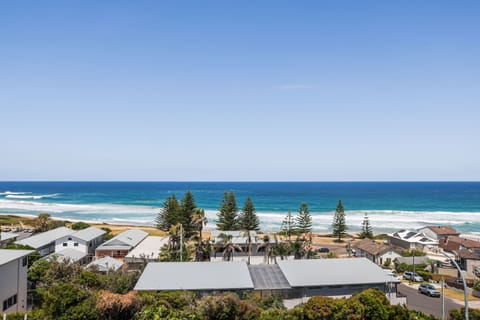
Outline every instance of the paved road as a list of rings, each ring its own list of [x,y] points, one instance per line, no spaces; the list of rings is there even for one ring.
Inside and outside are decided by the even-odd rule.
[[[442,298],[436,298],[421,294],[415,289],[403,284],[398,285],[398,291],[407,296],[407,308],[423,312],[429,315],[433,315],[441,319],[442,302]],[[449,311],[453,309],[459,309],[464,305],[460,305],[448,298],[445,298],[445,308],[446,318],[448,318]]]

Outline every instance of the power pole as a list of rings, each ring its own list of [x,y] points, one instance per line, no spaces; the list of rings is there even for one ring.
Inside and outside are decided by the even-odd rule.
[[[444,277],[442,277],[441,280],[441,287],[442,303],[442,320],[445,320],[445,306],[444,289]]]

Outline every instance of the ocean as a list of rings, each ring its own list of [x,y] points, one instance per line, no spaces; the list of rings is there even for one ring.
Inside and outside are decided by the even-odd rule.
[[[214,228],[216,215],[224,191],[234,191],[240,209],[248,195],[252,198],[261,222],[262,229],[270,231],[278,231],[282,221],[288,211],[296,213],[302,201],[308,203],[313,219],[313,229],[318,232],[330,232],[333,213],[340,198],[345,208],[347,225],[351,232],[359,231],[365,214],[368,214],[375,233],[396,231],[400,229],[417,228],[429,225],[450,225],[462,232],[480,234],[480,182],[0,182],[0,214],[19,214],[38,215],[38,213],[49,213],[53,216],[64,219],[151,226],[164,200],[173,194],[182,199],[186,190],[192,191],[199,207],[205,209],[209,222],[206,228]]]

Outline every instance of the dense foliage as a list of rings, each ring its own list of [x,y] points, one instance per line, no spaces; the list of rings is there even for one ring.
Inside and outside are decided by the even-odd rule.
[[[76,230],[80,230],[85,229],[91,226],[90,225],[90,224],[80,221],[81,222],[77,222],[71,225],[71,229]]]
[[[183,198],[179,202],[174,194],[165,200],[162,207],[155,220],[155,224],[157,228],[165,231],[169,231],[171,227],[176,225],[181,224],[187,238],[191,237],[195,232],[196,227],[193,221],[193,217],[197,209],[193,194],[187,190]]]

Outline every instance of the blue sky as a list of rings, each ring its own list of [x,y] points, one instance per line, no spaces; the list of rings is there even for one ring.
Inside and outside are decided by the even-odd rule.
[[[351,1],[4,1],[0,3],[0,134],[2,138],[0,157],[0,180],[313,180],[317,181],[350,180],[480,180],[480,3],[476,1]]]

